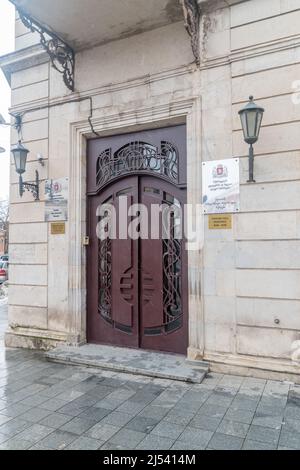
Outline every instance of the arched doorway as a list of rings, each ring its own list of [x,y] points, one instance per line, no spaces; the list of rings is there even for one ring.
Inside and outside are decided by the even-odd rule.
[[[174,127],[140,132],[90,141],[88,151],[88,219],[90,243],[88,250],[87,286],[88,292],[88,310],[87,329],[89,342],[180,353],[186,354],[188,343],[188,303],[187,256],[184,237],[179,237],[176,228],[176,218],[180,212],[183,221],[186,198],[186,151],[185,126]],[[97,228],[107,213],[98,209],[109,204],[115,209],[116,221],[116,232],[100,240],[97,234]],[[170,208],[168,215],[170,236],[166,239],[163,233],[162,212],[158,229],[153,227],[153,220],[150,216],[153,206]],[[135,219],[128,209],[135,204],[142,204],[147,211],[147,230],[142,230],[140,226],[134,225]],[[134,237],[126,237],[131,222],[136,233]]]

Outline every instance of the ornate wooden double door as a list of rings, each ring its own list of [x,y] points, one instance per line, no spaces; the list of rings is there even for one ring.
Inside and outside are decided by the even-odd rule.
[[[87,270],[88,311],[87,328],[89,342],[180,353],[186,354],[188,342],[188,310],[187,259],[183,226],[186,197],[186,148],[185,125],[89,141],[88,156],[88,221],[90,244],[88,249]],[[100,237],[99,226],[102,230]]]

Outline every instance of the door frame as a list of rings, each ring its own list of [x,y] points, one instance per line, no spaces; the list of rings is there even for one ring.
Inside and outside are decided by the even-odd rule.
[[[69,170],[70,187],[69,220],[69,267],[68,304],[70,336],[75,344],[84,344],[86,340],[87,307],[86,290],[86,250],[82,242],[86,234],[86,215],[87,211],[86,178],[87,139],[95,138],[85,117],[79,122],[70,122],[70,147]],[[147,108],[139,107],[127,113],[115,114],[112,107],[111,114],[106,113],[104,117],[100,115],[93,120],[94,130],[101,136],[110,136],[154,128],[171,126],[179,124],[186,124],[187,140],[187,201],[191,204],[198,204],[201,200],[201,168],[202,164],[201,113],[201,97],[197,96],[182,100],[159,104]],[[189,290],[188,307],[189,329],[189,345],[187,354],[190,359],[197,359],[203,357],[204,351],[204,319],[203,298],[201,294],[203,282],[203,273],[202,250],[198,250],[188,253],[188,278]]]

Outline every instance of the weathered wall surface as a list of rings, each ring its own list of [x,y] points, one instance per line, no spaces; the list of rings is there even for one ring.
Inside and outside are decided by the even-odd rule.
[[[93,95],[95,119],[101,121],[99,130],[112,115],[122,116],[124,126],[124,113],[144,108],[151,109],[156,106],[199,96],[201,100],[201,119],[198,124],[199,161],[241,157],[241,213],[233,215],[233,230],[210,231],[205,221],[205,243],[199,268],[203,281],[202,290],[204,357],[212,361],[220,361],[243,366],[282,369],[288,364],[292,371],[298,370],[290,361],[292,343],[300,338],[300,121],[300,105],[293,102],[293,82],[300,79],[300,37],[298,27],[300,16],[300,0],[250,0],[228,6],[222,2],[204,2],[201,23],[201,62],[200,73],[191,65],[193,58],[188,37],[181,22],[78,53],[76,59],[76,91],[82,96]],[[10,254],[11,258],[9,319],[17,334],[45,337],[49,344],[61,340],[83,340],[85,324],[75,320],[70,308],[70,292],[76,288],[69,271],[79,274],[84,268],[84,249],[80,261],[72,259],[70,248],[75,241],[72,225],[68,224],[66,236],[50,237],[48,224],[44,223],[44,203],[34,203],[29,192],[19,199],[16,174],[12,170]],[[72,150],[70,140],[70,124],[86,119],[89,114],[89,102],[84,102],[27,113],[24,118],[23,139],[30,152],[26,179],[32,178],[37,165],[36,156],[39,152],[45,159],[45,167],[39,169],[42,179],[68,176],[72,165]],[[66,96],[66,89],[59,75],[43,60],[38,64],[12,74],[12,105],[14,110],[52,103]],[[237,111],[246,104],[250,93],[266,110],[259,141],[255,147],[255,184],[247,184],[248,171],[247,146],[244,141]],[[16,45],[18,49],[34,45],[38,37],[25,31],[17,18]],[[85,309],[85,282],[83,278],[81,309]],[[82,150],[82,176],[85,168],[85,154]],[[82,232],[85,226],[85,215],[82,211]],[[12,142],[18,138],[13,131]],[[128,126],[134,122],[131,115]],[[156,122],[155,112],[151,121]],[[79,195],[85,203],[84,194]]]
[[[204,108],[203,160],[210,160],[232,156],[241,157],[241,212],[234,215],[233,231],[213,233],[207,230],[204,253],[205,331],[206,357],[211,358],[224,353],[228,356],[250,356],[289,359],[291,355],[291,344],[300,337],[300,261],[299,257],[300,161],[300,144],[299,131],[300,105],[293,102],[293,83],[300,78],[300,38],[296,26],[300,12],[300,1],[264,0],[253,0],[206,14],[203,18],[203,60],[209,68],[202,72]],[[247,146],[244,142],[238,112],[245,105],[250,94],[266,109],[259,141],[255,146],[255,174],[256,184],[247,185],[248,173]],[[231,60],[226,64],[228,55]]]

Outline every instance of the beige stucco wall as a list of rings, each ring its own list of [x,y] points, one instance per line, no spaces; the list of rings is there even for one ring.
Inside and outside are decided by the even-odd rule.
[[[196,201],[201,191],[201,175],[198,171],[203,161],[235,157],[241,157],[241,212],[233,215],[233,229],[225,231],[210,231],[205,219],[205,243],[202,252],[190,256],[190,261],[203,297],[192,299],[192,321],[197,323],[197,334],[192,327],[190,357],[203,357],[214,363],[225,363],[238,371],[245,367],[299,373],[300,366],[291,361],[291,344],[300,338],[300,105],[292,104],[293,82],[300,79],[300,38],[298,27],[300,16],[300,0],[250,0],[228,7],[222,2],[208,2],[211,10],[204,9],[201,20],[201,65],[199,71],[195,66],[188,36],[182,22],[81,52],[76,57],[76,94],[72,97],[93,95],[95,127],[113,134],[125,129],[151,126],[161,121],[170,123],[188,119],[188,144],[196,152],[190,161],[190,198]],[[77,189],[75,181],[71,182],[70,207],[80,207],[81,231],[70,220],[65,236],[50,236],[48,224],[44,222],[44,202],[33,202],[29,192],[19,199],[16,173],[12,170],[11,203],[9,319],[12,330],[7,336],[7,344],[37,346],[64,341],[84,341],[85,321],[85,284],[84,271],[85,255],[80,238],[85,232],[84,192],[85,156],[83,134],[89,135],[89,127],[79,135],[89,114],[89,102],[85,101],[80,104],[70,104],[25,114],[22,139],[30,151],[26,179],[32,179],[37,166],[36,157],[39,152],[46,160],[45,168],[39,167],[41,178],[58,178],[75,174],[82,179]],[[60,75],[43,59],[38,59],[43,63],[12,73],[12,105],[14,111],[67,99],[67,92]],[[256,146],[255,174],[256,184],[247,184],[248,171],[247,146],[244,142],[237,112],[246,103],[250,93],[266,109],[260,139]],[[34,45],[37,37],[25,31],[17,18],[16,45],[18,49]],[[75,173],[75,134],[82,137],[79,165]],[[187,108],[188,99],[197,104],[191,116],[178,108]],[[16,143],[17,136],[13,130],[11,142]],[[81,295],[76,295],[80,285]]]

